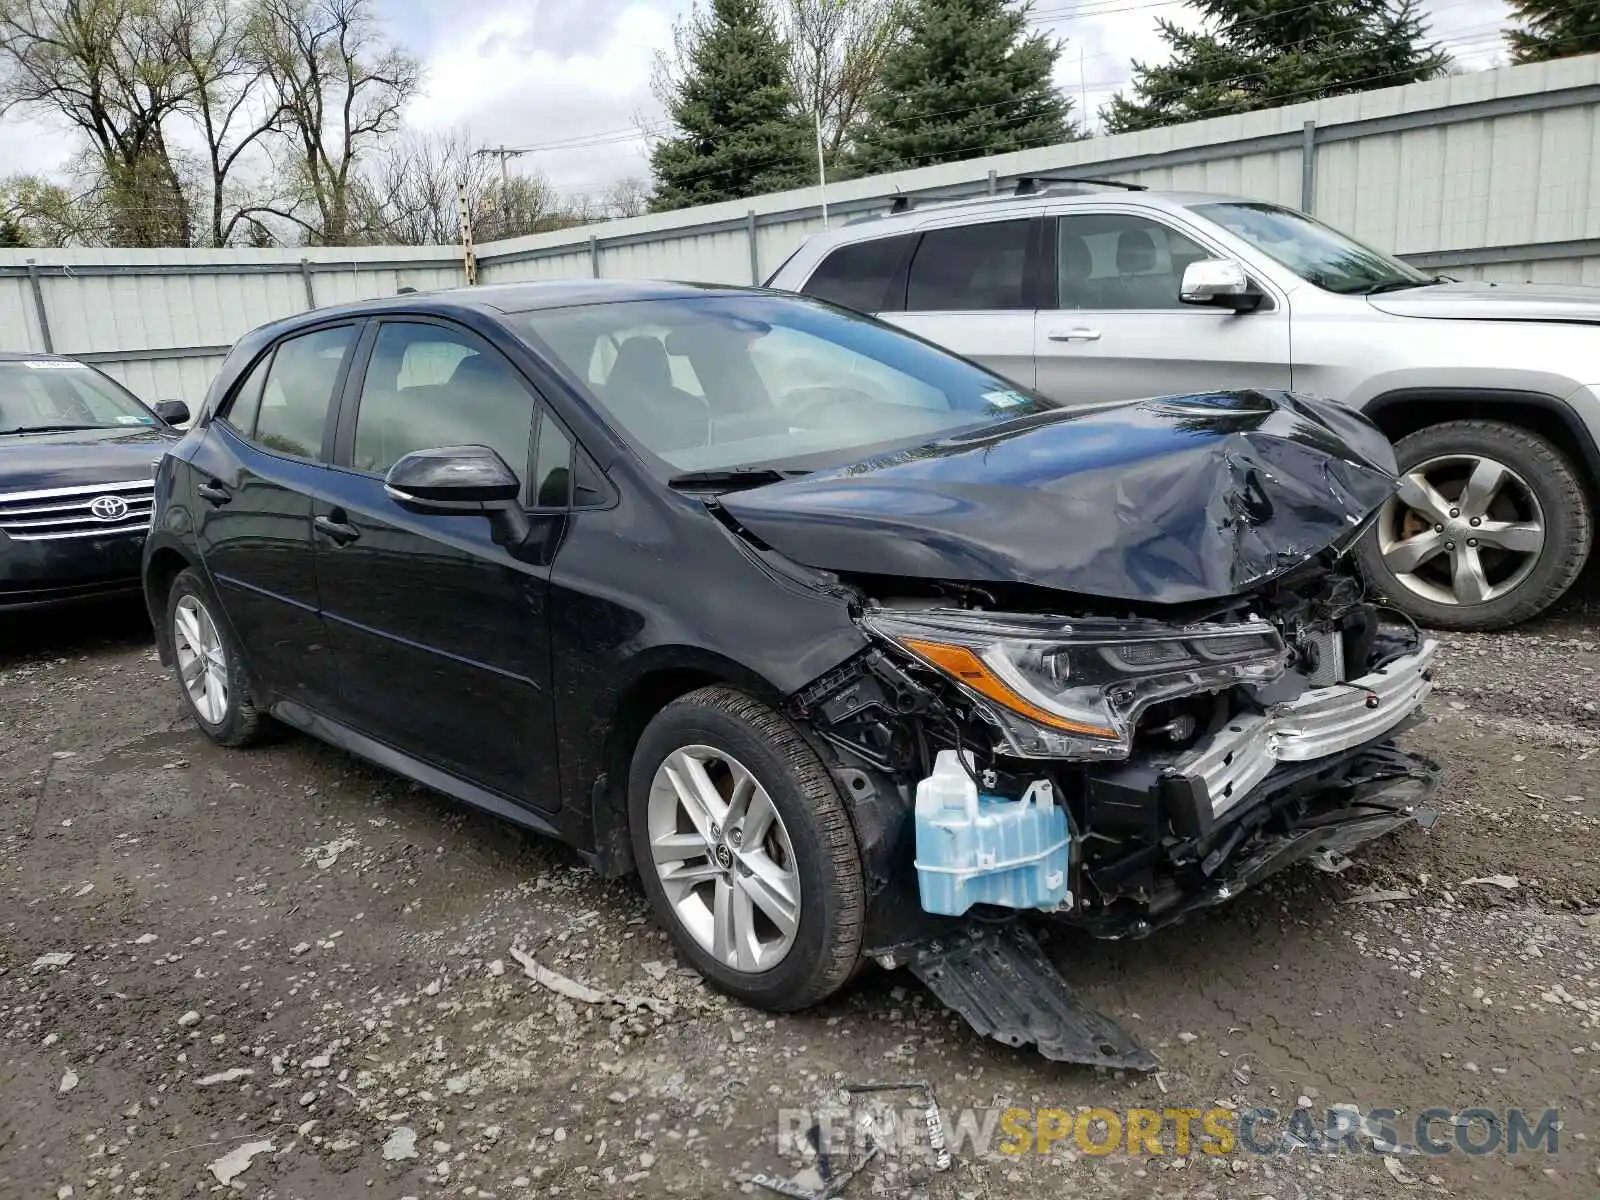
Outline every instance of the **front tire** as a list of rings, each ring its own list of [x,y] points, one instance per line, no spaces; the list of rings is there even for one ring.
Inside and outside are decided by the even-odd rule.
[[[1374,588],[1422,624],[1442,629],[1485,630],[1507,627],[1533,617],[1562,596],[1581,573],[1589,551],[1592,527],[1589,499],[1570,461],[1547,440],[1518,426],[1494,421],[1460,420],[1427,427],[1396,442],[1395,451],[1401,474],[1401,492],[1387,503],[1355,552],[1363,575]]]
[[[851,822],[831,777],[814,750],[787,719],[741,691],[719,686],[700,689],[667,705],[646,727],[635,750],[628,782],[630,832],[643,886],[661,922],[670,930],[683,957],[715,986],[752,1006],[774,1011],[797,1011],[819,1002],[848,982],[861,956],[866,900],[860,853]]]
[[[176,576],[168,595],[165,635],[171,639],[176,677],[185,705],[204,735],[220,745],[239,748],[264,740],[268,719],[255,706],[237,642],[221,617],[215,598],[194,569],[185,569]]]

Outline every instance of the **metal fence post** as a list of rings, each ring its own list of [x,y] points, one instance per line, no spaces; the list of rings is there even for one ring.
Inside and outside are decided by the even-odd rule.
[[[1316,121],[1307,119],[1303,124],[1301,198],[1300,209],[1308,214],[1313,211],[1315,195]]]
[[[588,245],[591,273],[591,277],[597,279],[601,277],[598,240],[596,236],[592,235],[588,238]]]
[[[309,311],[317,307],[310,264],[307,258],[303,257],[300,261],[300,270],[303,280],[306,303]]]
[[[53,352],[54,348],[43,291],[36,260],[30,257],[26,263],[35,305],[37,320],[42,336],[43,348],[46,353]]]
[[[987,174],[987,195],[994,196],[997,192],[997,171],[991,167]]]
[[[746,220],[746,227],[751,279],[752,286],[759,286],[762,282],[759,261],[756,214],[754,210],[748,210]]]

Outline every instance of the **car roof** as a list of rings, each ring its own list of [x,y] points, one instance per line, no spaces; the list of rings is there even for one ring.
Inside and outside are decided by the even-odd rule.
[[[986,195],[942,200],[932,199],[901,212],[864,216],[828,232],[813,235],[813,240],[839,244],[879,237],[970,214],[975,217],[1059,211],[1076,207],[1100,207],[1108,205],[1133,208],[1178,209],[1204,203],[1245,202],[1245,198],[1230,194],[1175,190],[1119,189],[1061,191],[1047,189],[1035,193]]]
[[[726,285],[650,280],[610,279],[557,280],[485,285],[406,293],[316,308],[260,328],[279,330],[300,324],[377,311],[388,313],[435,313],[445,310],[469,309],[507,314],[578,305],[679,298],[712,294],[755,294],[759,289]]]

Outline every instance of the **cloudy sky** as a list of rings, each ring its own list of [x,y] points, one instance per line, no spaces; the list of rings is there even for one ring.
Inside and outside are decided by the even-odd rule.
[[[661,119],[648,85],[654,52],[670,44],[672,24],[691,0],[377,0],[392,35],[422,57],[427,65],[426,92],[413,103],[407,118],[421,129],[466,130],[474,141],[534,149],[512,163],[512,169],[538,169],[566,192],[597,192],[624,175],[645,175],[644,146],[637,129]],[[1035,0],[1035,21],[1067,42],[1058,67],[1058,83],[1091,114],[1128,79],[1130,60],[1159,61],[1164,49],[1154,26],[1158,16],[1189,24],[1183,0]],[[1499,32],[1507,16],[1504,0],[1424,0],[1435,36],[1469,69],[1503,61]],[[66,163],[72,144],[60,129],[10,116],[0,122],[0,174],[58,170]]]

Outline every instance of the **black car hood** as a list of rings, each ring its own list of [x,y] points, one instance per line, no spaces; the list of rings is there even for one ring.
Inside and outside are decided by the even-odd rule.
[[[153,477],[152,462],[161,456],[166,445],[176,441],[182,434],[170,428],[149,425],[46,433],[0,435],[0,492],[46,490]]]
[[[1278,392],[1245,391],[1165,398],[1087,410],[1061,410],[886,454],[849,466],[720,497],[721,506],[748,531],[794,561],[838,572],[971,582],[1024,583],[1109,599],[1180,603],[1237,595],[1344,540],[1395,491],[1395,462],[1389,443],[1365,418],[1335,405]]]

